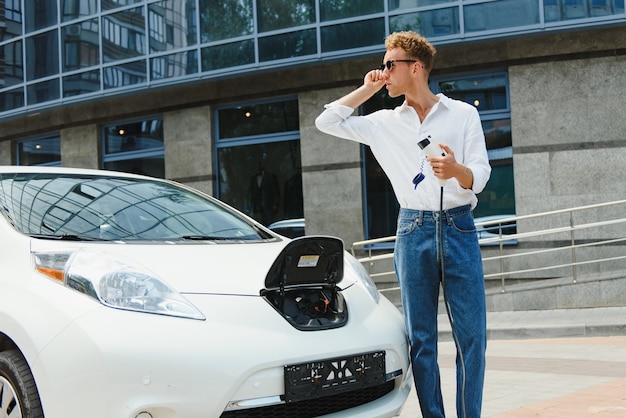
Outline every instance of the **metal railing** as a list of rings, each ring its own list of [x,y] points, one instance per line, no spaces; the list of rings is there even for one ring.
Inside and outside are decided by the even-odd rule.
[[[569,277],[575,284],[581,274],[579,270],[585,266],[588,274],[605,273],[611,271],[626,271],[626,245],[626,199],[611,202],[589,205],[476,223],[477,229],[497,231],[490,236],[478,239],[481,245],[483,266],[485,271],[485,280],[499,280],[502,293],[506,291],[506,280],[536,280]],[[351,247],[352,254],[367,267],[373,278],[396,274],[393,270],[393,252],[383,252],[377,244],[395,242],[395,235],[383,238],[354,242]],[[504,233],[513,223],[516,227],[515,233],[510,234]],[[383,271],[373,271],[381,264]]]

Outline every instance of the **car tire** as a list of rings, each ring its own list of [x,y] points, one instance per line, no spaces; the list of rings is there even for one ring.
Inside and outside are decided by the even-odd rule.
[[[31,371],[25,359],[19,351],[15,350],[11,350],[0,353],[0,417],[19,418],[43,418],[44,416],[39,394]]]

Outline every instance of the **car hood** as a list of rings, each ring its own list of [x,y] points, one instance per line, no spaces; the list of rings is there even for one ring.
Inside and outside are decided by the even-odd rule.
[[[143,267],[175,288],[180,293],[249,295],[258,296],[266,286],[266,279],[270,270],[278,257],[290,241],[286,240],[277,240],[272,242],[218,243],[156,243],[152,244],[92,243],[68,243],[63,246],[63,250],[77,250],[82,248],[100,252],[112,258]],[[35,251],[43,251],[60,250],[58,243],[44,240],[34,240],[31,247]]]

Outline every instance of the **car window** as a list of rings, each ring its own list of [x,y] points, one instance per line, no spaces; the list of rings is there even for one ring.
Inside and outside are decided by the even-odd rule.
[[[235,213],[219,203],[181,187],[159,181],[99,176],[55,175],[37,173],[0,174],[0,208],[16,229],[25,234],[43,237],[72,237],[76,239],[133,240],[170,240],[174,239],[203,240],[258,240],[266,237],[264,233]]]

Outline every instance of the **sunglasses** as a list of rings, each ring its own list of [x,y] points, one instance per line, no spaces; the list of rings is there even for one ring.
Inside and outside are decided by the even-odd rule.
[[[377,68],[382,71],[384,71],[385,67],[390,72],[393,68],[393,64],[397,62],[401,62],[412,63],[417,62],[417,60],[388,60],[388,61],[382,64]]]

